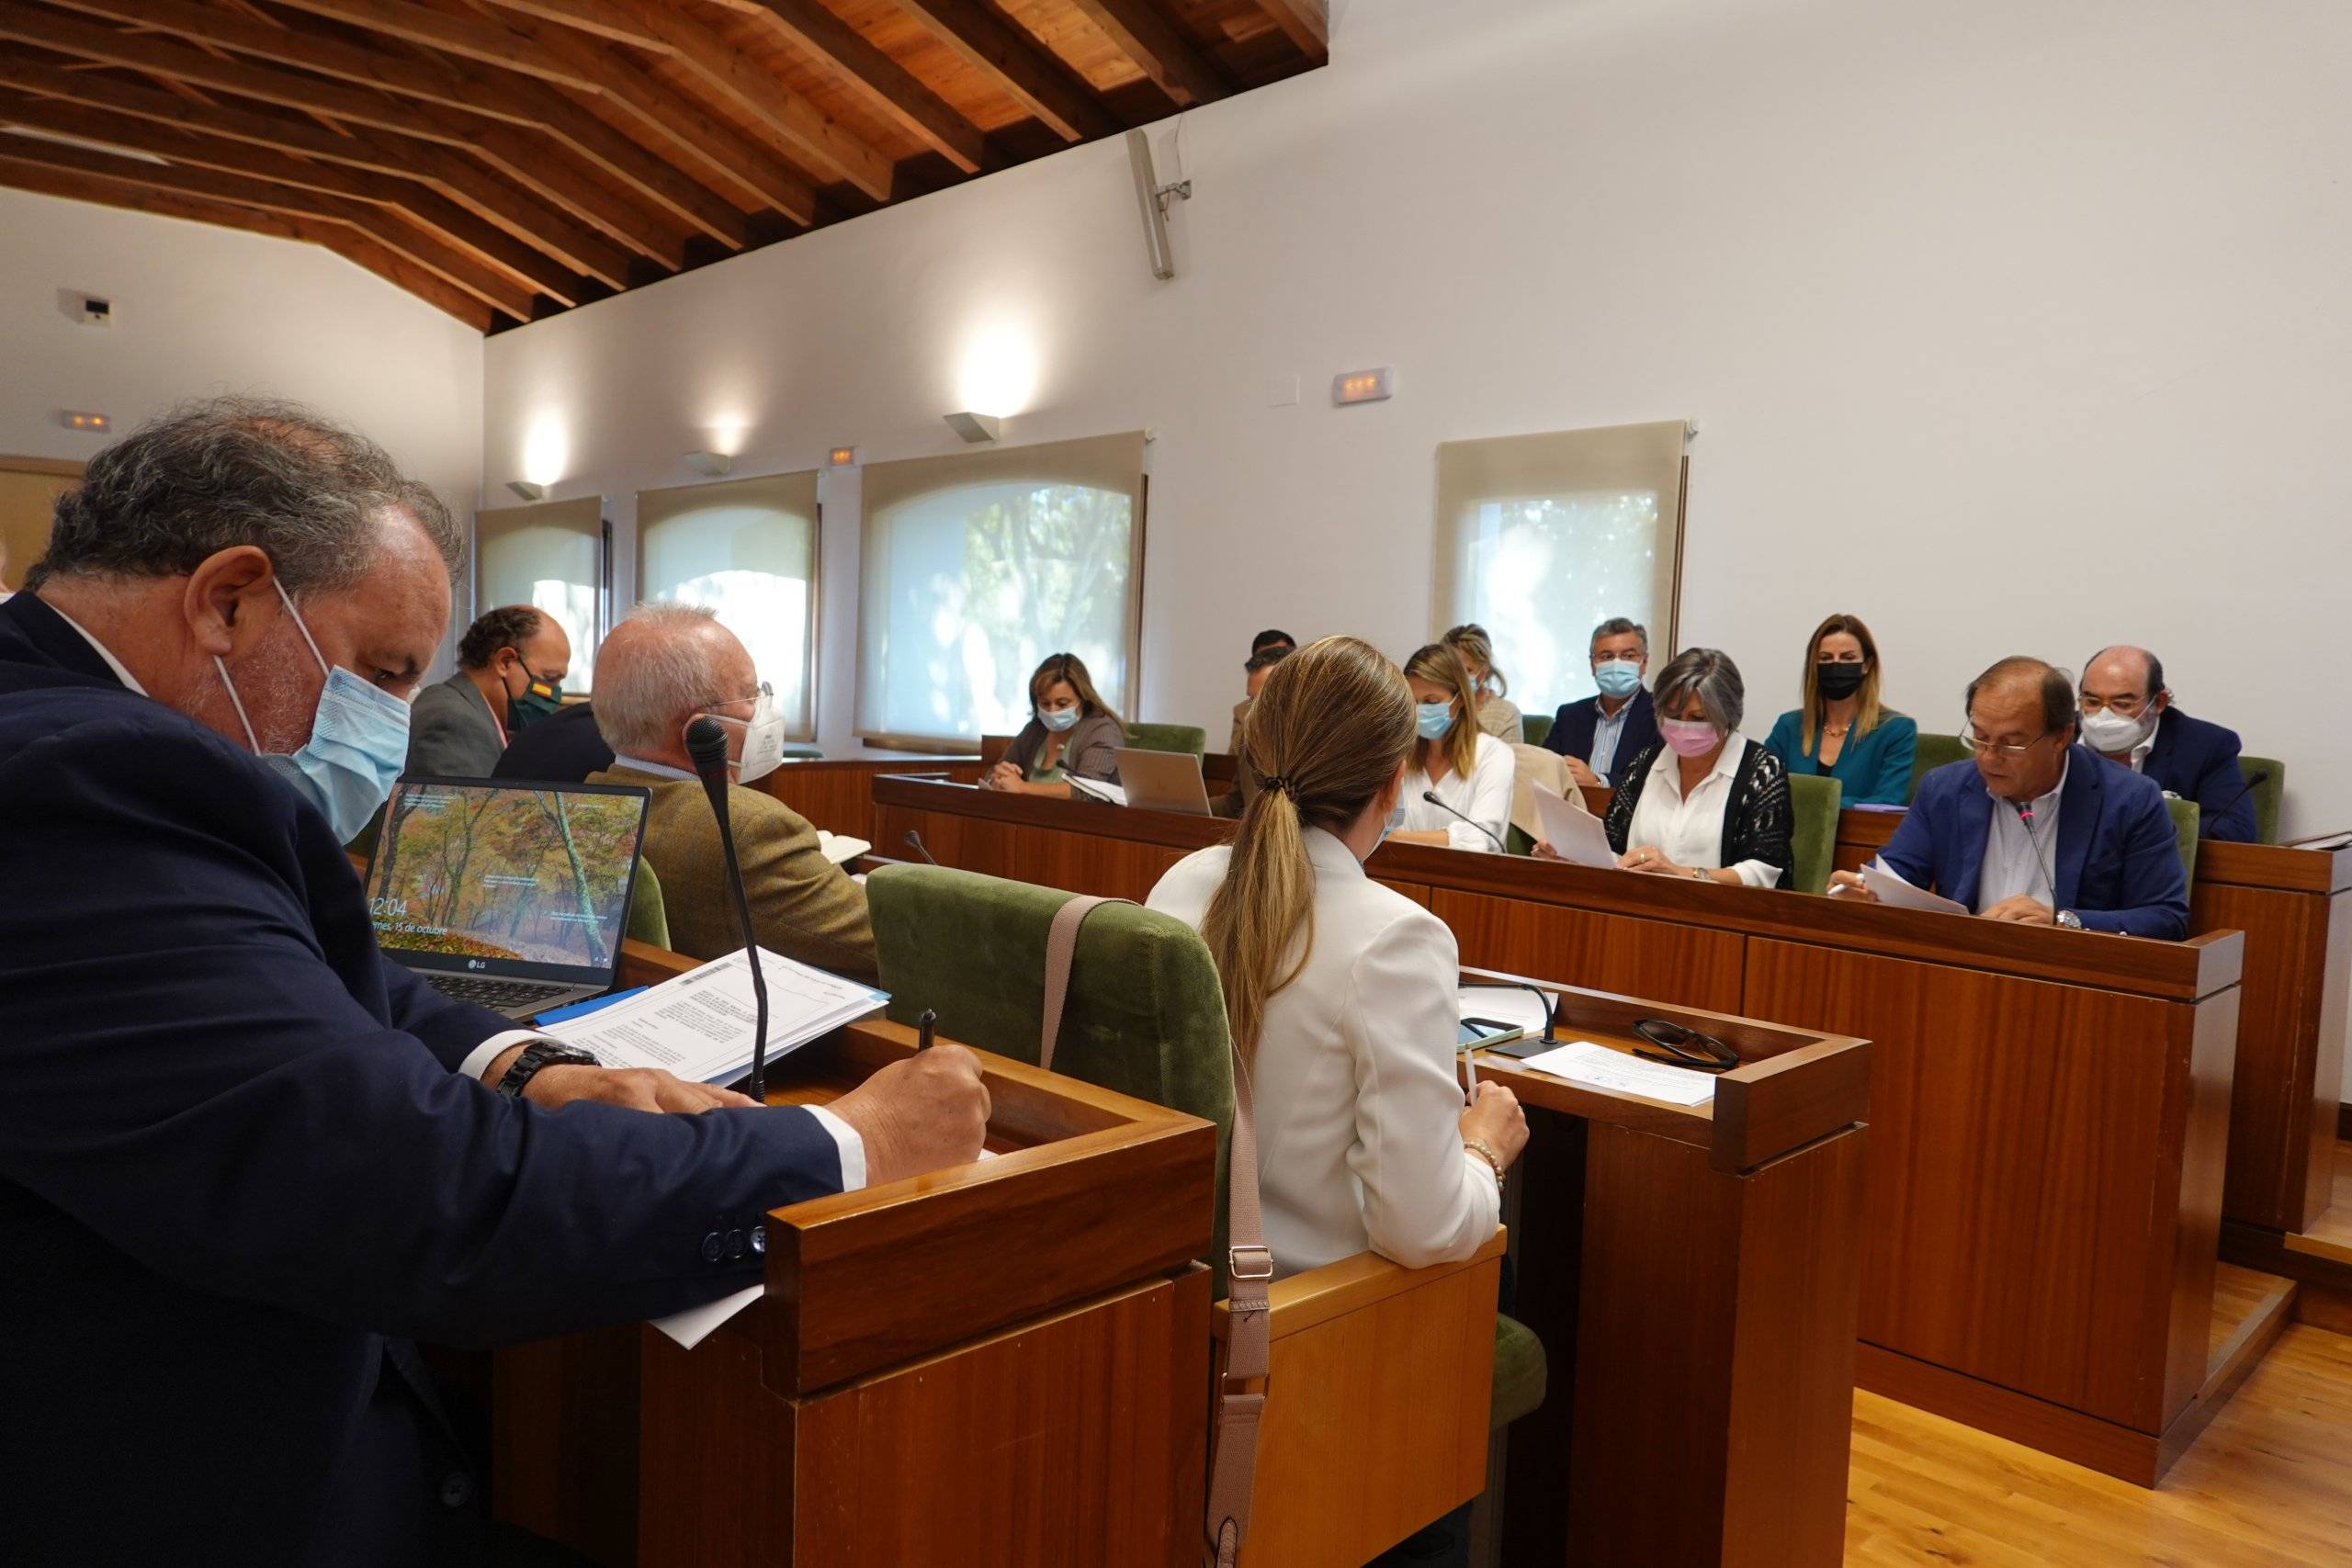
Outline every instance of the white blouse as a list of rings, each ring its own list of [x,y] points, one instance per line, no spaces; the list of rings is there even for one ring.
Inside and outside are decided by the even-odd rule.
[[[1490,1167],[1462,1145],[1459,1124],[1466,1096],[1456,1073],[1458,954],[1449,928],[1419,905],[1370,879],[1347,846],[1321,829],[1304,834],[1316,881],[1311,947],[1298,976],[1268,999],[1252,1073],[1264,1232],[1280,1276],[1312,1269],[1371,1249],[1411,1269],[1466,1258],[1493,1234],[1500,1219],[1500,1191]],[[1148,907],[1198,929],[1230,862],[1229,846],[1198,851],[1170,870],[1148,897]]]
[[[1419,744],[1406,777],[1402,803],[1406,811],[1399,831],[1445,830],[1452,848],[1498,852],[1504,846],[1511,804],[1515,762],[1509,744],[1482,732],[1477,735],[1474,764],[1467,775],[1451,772],[1434,787],[1420,766]],[[1466,822],[1420,797],[1432,788],[1441,801],[1490,830],[1496,836],[1491,840]]]
[[[1735,773],[1750,741],[1735,734],[1724,746],[1715,762],[1686,801],[1681,793],[1679,758],[1669,746],[1661,748],[1651,766],[1628,829],[1626,848],[1655,847],[1681,867],[1721,869],[1723,828]],[[1782,869],[1761,860],[1749,860],[1733,866],[1745,886],[1765,888],[1776,887]]]

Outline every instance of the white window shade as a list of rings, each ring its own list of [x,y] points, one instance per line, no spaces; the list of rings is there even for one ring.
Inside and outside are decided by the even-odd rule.
[[[1047,654],[1071,651],[1085,662],[1103,700],[1125,716],[1133,713],[1144,527],[1143,435],[1139,433],[869,466],[865,471],[857,726],[860,735],[896,741],[974,740],[983,734],[1016,732],[1029,718],[1027,679]]]
[[[571,644],[572,657],[566,690],[588,693],[603,621],[603,593],[606,580],[601,497],[587,498],[479,513],[475,521],[477,583],[475,615],[509,604],[530,604],[558,620]]]
[[[638,493],[639,593],[641,600],[690,604],[710,609],[750,651],[762,679],[771,684],[792,739],[814,738],[813,663],[819,513],[816,473],[807,471]]]
[[[1531,715],[1595,694],[1588,656],[1590,629],[1621,615],[1648,627],[1654,670],[1674,650],[1683,495],[1685,423],[1672,422],[1448,443],[1439,446],[1434,616],[1438,628],[1472,621],[1487,628],[1519,706]]]

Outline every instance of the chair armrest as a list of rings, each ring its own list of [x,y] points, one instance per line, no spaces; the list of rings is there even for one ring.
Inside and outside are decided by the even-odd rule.
[[[1500,1258],[1507,1246],[1507,1230],[1500,1228],[1468,1258],[1412,1270],[1370,1251],[1275,1281],[1270,1288],[1270,1338],[1276,1341],[1391,1297],[1399,1296]],[[1219,1300],[1213,1308],[1213,1331],[1216,1343],[1224,1343],[1230,1325],[1227,1303]]]

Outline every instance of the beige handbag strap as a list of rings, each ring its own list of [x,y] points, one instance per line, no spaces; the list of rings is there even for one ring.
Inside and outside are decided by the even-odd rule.
[[[1205,1518],[1207,1548],[1218,1568],[1232,1568],[1247,1533],[1252,1499],[1256,1448],[1266,1393],[1248,1391],[1244,1384],[1267,1378],[1270,1359],[1269,1286],[1273,1271],[1272,1256],[1263,1242],[1254,1128],[1254,1106],[1247,1066],[1236,1046],[1232,1051],[1235,1099],[1228,1175],[1228,1328],[1226,1362],[1219,1388]],[[1079,895],[1060,906],[1049,928],[1046,952],[1039,1066],[1051,1070],[1080,928],[1096,907],[1130,901]]]

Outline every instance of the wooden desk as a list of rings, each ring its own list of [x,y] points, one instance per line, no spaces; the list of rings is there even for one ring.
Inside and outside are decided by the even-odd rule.
[[[2225,931],[2175,944],[1988,922],[1394,843],[1376,852],[1367,869],[1447,920],[1466,964],[1567,976],[1585,986],[1873,1042],[1859,1381],[1865,1386],[2145,1485],[2154,1483],[2227,1393],[2209,1337],[2244,938]],[[1230,823],[899,780],[876,780],[876,825],[887,836],[918,827],[942,863],[1056,886],[1140,899],[1175,860],[1231,832]]]
[[[871,780],[884,773],[940,773],[957,783],[976,783],[983,771],[977,756],[935,756],[922,753],[875,750],[842,757],[784,761],[752,785],[791,807],[818,829],[874,842]]]
[[[2223,1211],[2227,1221],[2280,1234],[2307,1230],[2332,1203],[2347,1006],[2352,994],[2352,850],[2209,841],[2200,842],[2191,890],[2191,933],[2236,930],[2245,932],[2243,997],[2231,1110]],[[1903,820],[1904,812],[1843,811],[1835,856],[1839,869],[1855,869],[1877,853]],[[2341,834],[2303,842],[2332,844]]]
[[[650,1327],[627,1326],[499,1352],[492,1501],[497,1513],[612,1564],[852,1568],[913,1563],[1128,1562],[1192,1565],[1197,1559],[1206,1460],[1210,1274],[1193,1261],[1211,1243],[1216,1133],[1207,1122],[983,1053],[992,1107],[989,1143],[1001,1157],[772,1211],[765,1220],[767,1293],[689,1353]],[[798,1050],[770,1068],[773,1102],[824,1102],[915,1047],[910,1031],[876,1022]],[[624,982],[650,983],[691,963],[629,943]]]

